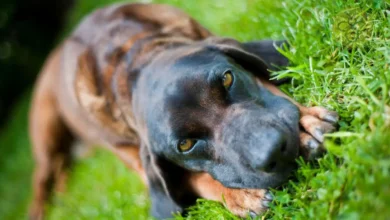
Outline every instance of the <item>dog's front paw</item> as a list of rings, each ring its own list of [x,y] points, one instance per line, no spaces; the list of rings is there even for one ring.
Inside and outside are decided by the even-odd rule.
[[[266,190],[262,189],[256,190],[258,189],[231,189],[224,194],[225,203],[228,209],[234,214],[240,217],[247,217],[248,215],[253,218],[260,214],[266,210],[267,210],[273,198],[271,194]]]
[[[330,111],[322,107],[312,107],[301,109],[301,116],[300,120],[301,130],[300,134],[301,150],[301,154],[305,159],[310,160],[314,159],[321,155],[326,151],[323,146],[324,138],[324,134],[329,133],[334,131],[339,118],[337,113],[333,111]]]

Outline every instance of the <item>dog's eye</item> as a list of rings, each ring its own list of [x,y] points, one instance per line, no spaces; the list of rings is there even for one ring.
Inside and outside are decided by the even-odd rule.
[[[179,141],[178,147],[179,151],[184,152],[188,151],[195,145],[196,141],[197,140],[189,139],[186,139]]]
[[[230,72],[229,70],[225,72],[222,79],[223,87],[224,85],[225,89],[229,89],[231,86],[233,82],[233,73],[232,75],[231,70]]]

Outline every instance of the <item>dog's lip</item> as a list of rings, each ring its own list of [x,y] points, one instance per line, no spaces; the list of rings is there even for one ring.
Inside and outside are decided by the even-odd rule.
[[[299,121],[297,124],[296,128],[290,123],[284,120],[283,121],[283,125],[285,126],[282,126],[286,136],[287,136],[287,149],[285,153],[286,156],[291,159],[291,162],[295,162],[295,161],[299,156],[300,141],[299,138]]]
[[[294,159],[293,161],[283,161],[283,162],[278,164],[275,169],[277,171],[268,173],[268,174],[275,175],[281,174],[284,175],[287,173],[289,173],[296,169],[298,166]]]
[[[290,146],[288,147],[288,151],[286,153],[293,156],[289,157],[290,159],[291,157],[291,162],[295,162],[295,161],[299,156],[299,149],[300,147],[299,138],[292,138],[294,139],[289,141],[293,142],[289,144]]]
[[[272,184],[270,184],[266,187],[271,187],[273,188],[281,186],[281,185],[286,183],[291,177],[291,176],[296,169],[297,168],[297,164],[295,163],[289,163],[288,165],[284,164],[285,165],[278,170],[279,171],[267,173],[262,173],[262,176],[270,178],[272,178]]]
[[[291,162],[295,162],[299,155],[299,148],[300,146],[299,135],[297,131],[293,131],[295,132],[285,132],[285,134],[287,138],[287,145],[286,149],[283,153],[285,159],[282,161]]]

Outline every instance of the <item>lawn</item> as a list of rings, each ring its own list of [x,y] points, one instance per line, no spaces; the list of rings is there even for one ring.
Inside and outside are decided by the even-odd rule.
[[[290,67],[286,70],[275,73],[275,77],[293,77],[292,83],[283,86],[283,90],[300,102],[310,106],[319,105],[327,107],[338,112],[341,118],[338,132],[327,136],[326,147],[329,151],[324,157],[313,163],[299,162],[301,166],[291,181],[273,192],[276,200],[262,218],[269,219],[390,219],[390,10],[390,2],[376,0],[301,0],[213,0],[156,0],[152,2],[168,3],[180,7],[217,35],[233,37],[242,41],[268,38],[277,39],[287,39],[292,47],[281,50],[291,61]],[[147,194],[139,179],[109,152],[98,150],[92,156],[76,163],[69,181],[68,190],[64,195],[56,195],[47,215],[48,219],[151,219],[148,215],[149,202]],[[25,217],[30,194],[30,178],[33,164],[27,134],[28,93],[15,109],[13,116],[0,138],[0,219],[21,219]],[[198,204],[190,209],[187,219],[236,219],[223,206],[211,201],[199,200]],[[79,0],[71,14],[64,33],[68,33],[85,14],[96,8],[117,1],[109,0]],[[184,219],[178,215],[176,219]]]

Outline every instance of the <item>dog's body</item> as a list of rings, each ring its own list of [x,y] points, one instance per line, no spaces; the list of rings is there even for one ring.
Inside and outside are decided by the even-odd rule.
[[[34,177],[34,198],[30,214],[33,219],[43,218],[44,203],[48,198],[53,180],[57,189],[62,190],[66,177],[66,168],[70,165],[72,141],[80,140],[89,145],[104,146],[115,153],[130,167],[136,170],[148,186],[152,200],[152,214],[160,218],[169,217],[173,211],[181,211],[198,197],[221,201],[223,195],[229,209],[240,217],[248,213],[257,214],[264,210],[270,198],[266,193],[266,188],[279,185],[286,179],[293,167],[292,163],[298,155],[299,149],[307,158],[317,154],[323,139],[323,133],[333,130],[331,123],[337,122],[337,114],[318,107],[306,108],[290,101],[269,80],[268,70],[271,64],[286,66],[288,61],[274,49],[272,41],[251,42],[242,44],[232,39],[217,38],[187,15],[179,10],[165,5],[137,4],[123,4],[101,9],[88,16],[65,42],[52,53],[41,73],[36,88],[32,105],[30,131],[37,165]],[[234,81],[225,88],[218,86],[219,76],[214,76],[222,73],[230,77],[234,75]],[[182,152],[175,147],[181,146],[192,142],[190,150]],[[304,131],[299,131],[299,121]],[[249,148],[260,143],[261,147]]]

